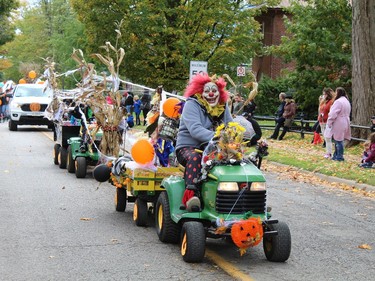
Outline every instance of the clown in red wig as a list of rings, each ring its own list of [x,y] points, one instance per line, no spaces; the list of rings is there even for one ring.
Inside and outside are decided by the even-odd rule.
[[[176,145],[176,153],[179,163],[186,167],[184,176],[187,189],[185,191],[182,201],[182,209],[186,208],[189,211],[200,211],[200,199],[197,195],[197,190],[199,190],[198,181],[201,174],[201,153],[196,152],[196,148],[201,148],[203,144],[208,143],[214,135],[214,132],[217,126],[223,123],[227,123],[233,121],[230,111],[226,103],[228,99],[228,94],[225,89],[226,83],[223,78],[219,78],[215,75],[211,77],[206,74],[197,74],[186,88],[184,95],[187,99],[183,108]]]

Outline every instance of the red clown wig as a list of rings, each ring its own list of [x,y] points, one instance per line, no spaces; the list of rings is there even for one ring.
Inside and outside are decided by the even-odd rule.
[[[204,85],[207,83],[212,82],[216,84],[218,88],[220,95],[219,103],[225,103],[228,99],[229,96],[227,91],[225,89],[226,84],[225,80],[221,77],[217,78],[216,75],[209,77],[208,74],[204,73],[202,74],[198,74],[194,76],[189,84],[185,90],[184,97],[190,97],[196,94],[202,94],[204,90]]]

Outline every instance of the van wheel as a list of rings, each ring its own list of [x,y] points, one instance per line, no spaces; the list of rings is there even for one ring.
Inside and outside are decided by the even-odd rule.
[[[13,121],[10,119],[8,123],[8,127],[10,131],[17,131],[17,124]]]

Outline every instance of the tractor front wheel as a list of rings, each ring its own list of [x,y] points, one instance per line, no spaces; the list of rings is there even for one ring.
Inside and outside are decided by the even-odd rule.
[[[75,173],[77,178],[84,178],[86,177],[87,169],[87,165],[86,158],[81,156],[79,157],[77,157],[75,161]]]
[[[202,262],[204,257],[205,251],[205,247],[206,239],[204,227],[202,223],[197,221],[188,221],[183,224],[181,236],[181,254],[185,262],[193,263],[197,263]]]
[[[274,262],[285,262],[289,258],[291,250],[291,236],[289,228],[287,224],[279,221],[277,224],[271,224],[268,226],[269,230],[273,230],[278,232],[277,236],[272,236],[268,237],[264,236],[263,239],[263,247],[267,260]]]

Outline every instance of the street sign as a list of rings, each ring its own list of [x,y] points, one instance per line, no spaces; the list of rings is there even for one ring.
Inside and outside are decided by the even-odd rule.
[[[243,66],[238,66],[237,69],[237,75],[238,77],[242,77],[245,76],[246,72],[246,68]]]
[[[190,61],[190,71],[189,80],[191,80],[193,76],[194,76],[199,73],[207,73],[207,65],[208,65],[206,61]]]

